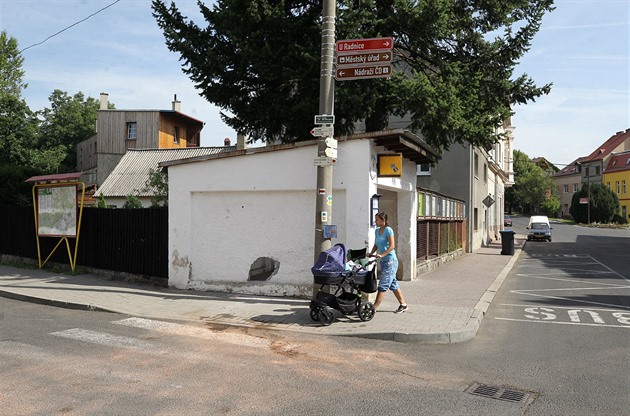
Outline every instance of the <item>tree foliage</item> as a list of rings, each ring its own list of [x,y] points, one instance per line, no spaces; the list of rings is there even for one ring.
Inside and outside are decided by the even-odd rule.
[[[21,187],[15,187],[13,182],[23,180],[30,176],[41,174],[63,173],[76,171],[76,144],[94,135],[99,102],[95,98],[85,98],[81,91],[73,96],[59,90],[53,91],[49,98],[50,107],[36,112],[32,111],[22,97],[22,90],[28,86],[23,81],[24,72],[22,68],[24,60],[19,51],[17,40],[3,31],[0,35],[0,167],[13,173],[0,182],[0,193],[4,198],[14,202],[30,203],[31,198],[25,198]],[[112,103],[109,108],[114,108]]]
[[[9,36],[5,30],[0,33],[0,95],[7,94],[18,98],[21,97],[22,90],[28,86],[23,82],[24,72],[22,68],[23,62],[23,58],[19,52],[17,40]]]
[[[151,200],[152,204],[152,207],[163,207],[168,206],[168,176],[159,169],[150,169],[148,178],[143,189],[143,192],[148,192],[152,194]]]
[[[395,42],[394,57],[395,72],[392,78],[337,82],[335,88],[336,134],[352,133],[357,122],[364,120],[367,132],[385,129],[390,115],[405,116],[410,119],[410,129],[422,134],[426,141],[437,149],[447,149],[453,142],[487,147],[498,139],[496,128],[510,116],[512,105],[527,103],[549,92],[550,85],[538,87],[527,74],[514,75],[514,67],[527,51],[545,13],[553,10],[553,0],[367,0],[360,1],[338,0],[336,39],[349,39],[392,36]],[[182,15],[174,3],[167,6],[162,0],[152,0],[153,14],[163,32],[169,49],[179,54],[185,72],[193,80],[201,95],[222,109],[222,119],[235,130],[249,135],[252,140],[287,142],[308,139],[314,114],[318,114],[319,98],[322,3],[296,0],[218,0],[212,8],[197,2],[207,25],[200,26]]]
[[[619,210],[619,200],[617,195],[612,190],[600,183],[593,183],[589,184],[583,184],[582,189],[578,192],[574,193],[569,211],[575,221],[579,223],[588,223],[590,218],[590,222],[603,223],[610,223]],[[589,204],[584,204],[580,204],[580,198],[588,198]],[[589,206],[590,204],[590,214],[589,211]]]
[[[515,182],[514,186],[506,190],[506,201],[511,212],[512,209],[520,210],[524,213],[533,214],[543,211],[548,214],[556,215],[557,209],[553,210],[556,204],[555,199],[559,207],[559,201],[557,197],[554,193],[554,185],[550,176],[532,161],[525,153],[515,149],[513,153],[514,159],[514,172]]]
[[[143,204],[137,196],[133,194],[128,194],[126,197],[125,202],[122,208],[131,209],[138,209],[143,208]]]
[[[71,172],[76,171],[77,162],[76,157],[76,148],[77,144],[96,134],[97,111],[99,107],[99,101],[91,97],[85,97],[83,93],[79,92],[72,96],[56,88],[49,97],[50,108],[46,108],[37,113],[41,119],[41,123],[39,127],[39,148],[49,151],[63,152],[64,156],[57,166],[57,170],[61,172]]]
[[[25,180],[40,173],[36,168],[25,166],[19,166],[7,164],[0,164],[0,203],[24,206],[31,206],[33,202],[32,193],[33,184],[25,182]]]

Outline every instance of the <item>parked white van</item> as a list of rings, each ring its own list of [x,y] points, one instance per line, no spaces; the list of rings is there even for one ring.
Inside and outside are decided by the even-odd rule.
[[[547,216],[531,216],[527,227],[528,231],[527,239],[528,241],[535,240],[546,240],[551,242],[552,237],[550,224],[549,220]]]

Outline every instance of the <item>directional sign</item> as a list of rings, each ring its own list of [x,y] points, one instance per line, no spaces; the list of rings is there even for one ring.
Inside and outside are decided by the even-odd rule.
[[[366,53],[338,54],[336,57],[336,62],[337,66],[348,65],[352,66],[361,65],[383,63],[387,63],[392,61],[392,52],[375,52],[373,53]]]
[[[316,157],[314,160],[314,165],[317,166],[329,166],[333,165],[336,161],[336,158],[330,157]]]
[[[365,39],[341,40],[336,42],[336,47],[337,53],[344,53],[359,52],[381,50],[391,50],[393,46],[393,39],[389,36],[384,38],[371,38]]]
[[[333,115],[316,115],[315,117],[314,124],[320,125],[325,124],[334,124],[335,120],[335,116]]]
[[[332,137],[327,137],[325,140],[325,145],[330,148],[335,149],[339,148],[338,147],[338,141]]]
[[[313,136],[318,137],[330,137],[334,135],[334,130],[332,125],[323,125],[325,126],[317,127],[313,128],[310,132]]]
[[[325,151],[325,155],[328,157],[336,158],[337,156],[337,149],[330,148],[326,148]]]
[[[357,79],[382,78],[386,78],[392,76],[392,65],[389,64],[385,65],[378,65],[355,67],[341,67],[336,69],[336,74],[335,76],[336,80],[341,81]]]

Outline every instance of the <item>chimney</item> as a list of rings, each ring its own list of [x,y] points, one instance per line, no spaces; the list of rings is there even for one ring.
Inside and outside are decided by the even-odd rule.
[[[231,141],[230,138],[225,138],[224,141],[224,146],[229,146],[231,145]]]
[[[238,133],[237,136],[237,142],[236,146],[237,150],[246,150],[247,148],[246,137],[244,134],[240,133]]]
[[[177,100],[177,96],[175,93],[174,98],[174,99],[172,103],[172,110],[174,111],[181,112],[181,102]]]
[[[102,110],[107,110],[109,102],[108,101],[108,93],[106,93],[102,92],[101,94],[100,92],[100,105],[99,109]]]

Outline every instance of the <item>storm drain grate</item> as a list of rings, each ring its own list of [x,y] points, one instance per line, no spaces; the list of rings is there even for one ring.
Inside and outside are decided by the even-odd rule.
[[[497,386],[488,385],[476,383],[474,383],[465,391],[468,393],[511,402],[528,403],[531,396],[531,393],[508,389]]]

